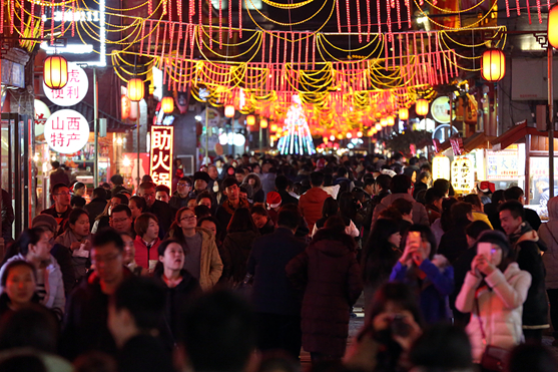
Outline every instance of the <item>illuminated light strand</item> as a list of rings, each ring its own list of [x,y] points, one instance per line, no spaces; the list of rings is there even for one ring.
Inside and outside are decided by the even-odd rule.
[[[213,25],[212,12],[213,8],[211,0],[207,0],[208,8],[209,6],[208,17],[208,34],[210,35],[209,40],[209,47],[212,48],[213,46],[213,36],[212,38],[213,30]]]
[[[177,11],[180,25],[181,24],[183,23],[183,6],[182,1],[177,1]],[[179,29],[178,39],[181,40],[182,38],[182,26],[180,26]]]
[[[40,28],[40,32],[41,38],[44,38],[44,30],[45,26],[44,15],[44,5],[41,4],[41,15]],[[3,7],[0,7],[2,9],[3,11]]]
[[[71,26],[71,36],[74,37],[75,37],[75,32],[76,24],[75,17],[72,17]],[[76,0],[73,0],[72,3],[72,11],[74,15],[76,12]]]
[[[359,43],[362,43],[361,23],[361,17],[360,4],[360,0],[356,0],[357,10],[357,30]]]
[[[153,13],[153,0],[148,0],[148,17],[150,17]]]
[[[152,40],[153,34],[153,21],[148,21],[150,26],[148,34],[148,45],[146,53],[150,53],[151,49]]]
[[[390,40],[391,40],[390,36],[392,32],[392,26],[391,15],[390,0],[387,0],[387,20],[388,32],[387,39]]]
[[[381,21],[381,4],[380,0],[376,0],[377,9],[378,31],[379,36],[380,34],[380,40],[382,37],[381,24],[380,19]]]
[[[537,8],[539,22],[540,24],[542,23],[541,6],[541,2],[540,0],[536,0],[536,4]]]
[[[338,32],[341,33],[342,31],[341,27],[340,10],[340,6],[339,1],[341,0],[335,0],[336,8],[337,24]]]
[[[520,15],[521,13],[520,9],[520,5],[519,0],[516,0],[516,3],[517,15]]]
[[[239,16],[239,36],[241,39],[243,34],[242,29],[242,10],[243,0],[239,0],[239,12],[238,10]],[[233,0],[228,0],[231,1]]]
[[[191,24],[190,27],[190,59],[193,59],[194,55],[194,47],[196,38],[195,37],[196,30],[195,25]]]
[[[15,11],[15,7],[14,0],[10,0],[10,34],[13,34],[14,32],[14,25]],[[54,0],[53,1],[54,3]],[[2,5],[3,7],[3,4]],[[3,28],[3,25],[2,26]]]
[[[219,48],[222,49],[222,43],[223,39],[222,34],[222,0],[219,0],[218,7],[219,7],[218,12],[219,18],[218,22],[219,30]]]
[[[407,9],[407,17],[408,27],[410,30],[412,26],[411,17],[411,7],[410,0],[405,0],[405,4]]]
[[[31,21],[31,35],[34,35],[35,33],[35,21],[33,18]],[[34,17],[35,9],[35,3],[33,0],[31,3],[31,13]],[[72,3],[73,5],[73,2]]]
[[[396,6],[397,17],[398,29],[401,29],[402,27],[402,22],[401,11],[400,0],[395,0]]]
[[[0,28],[0,34],[4,33],[3,32],[4,16],[4,7],[2,4],[0,7],[0,25],[3,25]]]
[[[347,26],[347,32],[351,33],[351,29],[350,12],[350,1],[352,0],[345,0],[346,4],[346,8]]]
[[[145,22],[142,22],[141,27],[140,33],[141,37],[140,44],[139,53],[140,51],[140,56],[144,55],[143,54],[143,50],[145,34]]]
[[[169,24],[167,23],[165,23],[163,31],[163,41],[162,43],[161,56],[164,64],[165,61],[164,57],[166,44],[165,42],[167,38],[167,32],[169,29]],[[166,78],[166,69],[164,69],[163,74],[163,84],[165,84]]]
[[[23,35],[24,33],[25,22],[23,21],[24,19],[24,10],[25,10],[23,0],[20,1],[22,1],[20,5],[20,17],[21,21],[20,30],[21,31],[20,35]],[[32,21],[31,24],[33,21],[33,19],[30,20]]]
[[[314,35],[312,39],[313,39],[312,46],[312,54],[313,52],[312,59],[312,70],[315,70],[316,56],[315,57],[316,49],[316,35]]]
[[[370,41],[371,25],[372,22],[371,19],[370,0],[366,0],[367,19],[367,39],[366,39],[368,43]]]
[[[531,14],[529,0],[526,0],[527,9],[529,24],[531,25],[532,23],[531,18]]]
[[[233,34],[233,32],[232,27],[233,29],[232,22],[232,4],[231,0],[228,0],[228,29],[229,27],[228,33],[229,43],[231,38],[232,40]]]
[[[506,14],[508,18],[510,17],[510,13],[509,0],[505,0],[506,8]],[[551,0],[547,0],[549,1]]]
[[[155,44],[154,43],[155,49],[154,54],[157,55],[158,53],[157,54],[159,47],[159,40],[161,27],[157,27],[156,33]]]
[[[195,14],[195,0],[189,0],[189,6],[188,17],[188,21],[189,25],[187,27],[188,30],[190,24],[194,23],[193,22],[193,17]]]
[[[51,39],[51,45],[54,44],[54,0],[52,0],[51,11],[51,36],[50,41]]]
[[[61,24],[61,33],[64,34],[65,30],[65,2],[63,2],[61,6],[62,17]],[[22,7],[22,12],[24,8],[22,3],[21,9]],[[23,20],[23,16],[22,14],[22,18]],[[73,16],[72,17],[73,19]],[[22,23],[23,25],[23,22]]]

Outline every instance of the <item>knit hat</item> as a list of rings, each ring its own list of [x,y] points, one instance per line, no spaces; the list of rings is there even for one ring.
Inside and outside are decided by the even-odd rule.
[[[277,208],[281,205],[282,201],[282,199],[279,193],[274,191],[272,191],[267,194],[266,202],[268,206],[268,208],[273,209]]]
[[[502,250],[502,258],[506,258],[510,255],[511,247],[507,237],[504,233],[496,230],[488,230],[481,233],[478,238],[476,245],[481,242],[484,242],[498,245]]]
[[[41,227],[49,229],[53,234],[57,234],[56,233],[58,226],[56,219],[53,216],[44,214],[41,214],[37,216],[32,220],[32,227]]]
[[[199,179],[200,179],[208,183],[210,182],[210,178],[208,174],[208,173],[200,171],[196,172],[195,171],[193,178],[194,182]]]

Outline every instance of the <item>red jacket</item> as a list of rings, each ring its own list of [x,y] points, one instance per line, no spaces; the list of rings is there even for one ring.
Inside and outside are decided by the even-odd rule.
[[[299,200],[299,205],[301,213],[305,220],[308,225],[309,230],[312,231],[314,225],[322,216],[322,211],[323,205],[325,201],[330,195],[319,187],[313,187],[301,196]]]
[[[158,261],[159,256],[158,253],[158,247],[162,241],[158,238],[156,239],[149,250],[149,253],[146,245],[141,236],[137,235],[134,242],[135,250],[135,260],[137,265],[149,270],[149,260],[154,260]]]

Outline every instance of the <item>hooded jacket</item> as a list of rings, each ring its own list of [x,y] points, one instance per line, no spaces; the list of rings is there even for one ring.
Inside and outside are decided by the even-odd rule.
[[[558,289],[558,197],[550,199],[547,205],[548,207],[549,221],[541,226],[539,230],[540,239],[545,243],[547,250],[542,258],[546,271],[545,283],[547,289]]]
[[[297,288],[305,286],[301,315],[302,320],[301,324],[303,333],[302,344],[305,350],[309,352],[318,352],[341,358],[344,354],[347,344],[348,328],[351,306],[356,302],[362,291],[360,267],[356,259],[353,239],[344,233],[329,229],[322,229],[317,232],[308,248],[289,262],[286,267],[287,276]]]
[[[545,278],[545,271],[541,255],[541,251],[546,251],[546,247],[539,239],[537,232],[533,230],[527,222],[524,221],[519,232],[509,237],[511,243],[520,269],[528,272],[531,276],[532,280],[524,306],[523,319],[523,328],[532,330],[549,328],[548,315],[548,302],[546,297]]]
[[[414,224],[418,224],[422,225],[429,226],[429,219],[428,214],[425,207],[421,204],[416,202],[410,194],[406,193],[397,193],[385,196],[381,201],[375,208],[373,214],[372,222],[372,226],[379,217],[381,212],[386,209],[396,200],[402,198],[412,202],[413,204],[413,220]]]
[[[308,225],[309,231],[312,231],[314,225],[322,216],[322,211],[323,205],[325,201],[330,195],[320,187],[313,187],[302,195],[299,200],[299,206],[302,215]]]
[[[464,313],[471,313],[470,321],[466,328],[472,346],[473,362],[479,363],[486,347],[482,340],[481,323],[486,337],[486,344],[510,350],[522,340],[522,305],[525,301],[531,281],[530,273],[520,270],[518,263],[510,263],[503,274],[499,269],[485,277],[486,286],[478,288],[482,281],[482,277],[478,277],[468,272],[455,304],[457,309]],[[475,298],[479,301],[477,307]]]

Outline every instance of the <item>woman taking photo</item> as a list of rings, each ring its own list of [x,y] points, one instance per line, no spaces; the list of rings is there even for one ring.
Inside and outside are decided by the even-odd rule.
[[[28,262],[21,260],[14,260],[6,265],[4,272],[1,278],[1,284],[4,289],[0,297],[0,317],[10,312],[15,311],[33,302],[38,304],[39,298],[35,292],[36,288],[36,279],[35,268]]]
[[[50,255],[50,248],[49,235],[41,228],[33,228],[23,231],[20,237],[14,244],[20,253],[12,257],[8,258],[0,270],[0,278],[2,278],[9,263],[18,260],[23,260],[28,262],[35,268],[36,274],[36,292],[39,298],[39,303],[56,313],[58,319],[62,319],[65,303],[65,298],[62,274],[59,266],[55,259]],[[3,286],[0,291],[4,290]]]
[[[431,324],[450,319],[448,304],[448,296],[452,293],[454,285],[454,275],[453,268],[445,257],[441,255],[436,255],[436,245],[434,236],[429,227],[413,224],[405,238],[405,249],[402,255],[393,268],[390,276],[390,280],[404,283],[411,286],[419,296],[420,307],[426,323]]]
[[[365,304],[365,313],[368,313],[368,308],[376,290],[382,285],[388,281],[393,267],[402,254],[400,248],[401,237],[398,224],[394,220],[380,218],[375,223],[368,239],[363,249],[362,260],[362,264]]]
[[[152,272],[158,261],[158,253],[157,249],[161,241],[158,236],[159,234],[159,226],[157,217],[151,213],[144,213],[137,218],[135,222],[134,228],[137,235],[134,242],[135,252],[135,261],[137,265]]]
[[[69,216],[68,224],[69,228],[61,235],[56,238],[55,242],[69,249],[72,255],[72,261],[75,275],[76,283],[80,282],[81,280],[86,274],[91,264],[89,256],[91,236],[89,232],[89,217],[87,212],[82,209],[73,209]]]
[[[473,260],[455,304],[457,309],[464,313],[471,313],[471,317],[466,329],[472,345],[474,363],[481,363],[487,346],[510,350],[521,342],[522,336],[522,306],[527,297],[527,293],[531,284],[531,276],[528,272],[520,270],[518,264],[513,260],[511,248],[505,235],[498,231],[486,231],[481,234],[476,244],[477,254]]]

